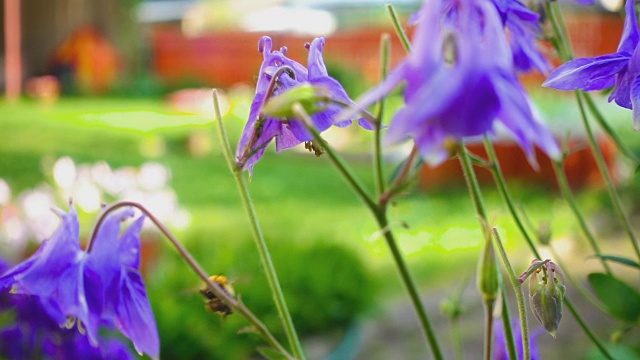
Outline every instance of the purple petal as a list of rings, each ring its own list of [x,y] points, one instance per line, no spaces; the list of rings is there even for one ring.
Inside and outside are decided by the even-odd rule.
[[[140,263],[140,233],[146,216],[140,216],[125,232],[119,240],[119,249],[118,251],[120,262],[123,266],[133,267],[131,268],[139,269]]]
[[[323,77],[327,77],[328,73],[323,59],[322,53],[325,43],[325,37],[318,37],[313,40],[311,44],[309,49],[308,62],[308,80],[313,83],[314,80]]]
[[[620,43],[618,48],[618,52],[622,52],[630,54],[635,50],[640,40],[640,35],[637,22],[634,4],[634,0],[627,0],[625,6],[625,12],[626,12],[623,32]]]
[[[614,75],[624,70],[630,60],[630,56],[618,53],[591,58],[580,58],[572,60],[564,64],[553,71],[542,85],[544,87],[549,87],[561,90],[600,90],[614,85]]]
[[[159,338],[155,321],[151,306],[147,297],[143,281],[139,273],[132,269],[124,269],[121,277],[119,294],[116,313],[116,323],[118,327],[124,335],[131,339],[137,351],[146,354],[152,358],[159,358],[160,349]]]
[[[631,83],[633,79],[633,75],[626,69],[624,69],[617,74],[616,73],[615,80],[616,86],[610,96],[609,101],[615,100],[616,104],[620,106],[628,109],[632,109],[632,104],[630,95],[631,87]]]
[[[634,78],[631,84],[631,88],[630,95],[631,100],[633,109],[633,114],[634,128],[636,131],[640,130],[640,75]]]

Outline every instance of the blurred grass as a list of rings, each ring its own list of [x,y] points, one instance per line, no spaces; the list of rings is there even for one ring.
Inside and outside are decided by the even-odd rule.
[[[228,274],[247,303],[261,309],[269,324],[277,327],[255,253],[235,185],[220,152],[210,119],[202,115],[185,114],[171,109],[162,100],[65,98],[49,106],[25,100],[16,104],[0,103],[0,176],[10,184],[14,194],[43,182],[44,164],[64,155],[71,156],[78,164],[105,160],[113,167],[138,166],[149,160],[159,161],[172,170],[171,186],[176,190],[180,202],[193,216],[191,227],[177,234],[210,272]],[[256,168],[249,186],[267,241],[271,247],[295,318],[299,315],[306,318],[305,333],[327,332],[327,324],[315,323],[313,311],[300,315],[311,300],[329,301],[321,298],[332,291],[319,289],[340,279],[356,274],[339,292],[343,296],[353,289],[364,299],[352,311],[361,314],[376,301],[374,293],[380,290],[385,297],[405,297],[384,242],[376,233],[375,223],[326,158],[290,150],[277,155],[270,148]],[[413,191],[398,199],[390,211],[391,223],[418,283],[423,287],[445,288],[472,276],[481,240],[481,234],[466,189],[450,189],[425,193]],[[163,351],[177,354],[188,350],[193,358],[210,355],[213,348],[225,347],[239,358],[249,356],[245,340],[256,345],[255,337],[239,339],[235,333],[246,324],[235,316],[222,321],[202,311],[202,302],[197,293],[198,281],[169,247],[162,241],[157,259],[147,275],[153,305],[156,310],[164,346],[177,346]],[[577,234],[575,223],[565,204],[552,192],[536,186],[511,184],[515,197],[525,204],[532,222],[549,221],[557,239]],[[505,235],[517,266],[524,268],[532,260],[496,191],[488,187],[485,191],[490,217]],[[357,174],[371,187],[371,172],[368,158],[360,155],[368,150],[370,137],[351,127],[354,143],[343,151]],[[238,138],[245,121],[247,99],[234,100],[225,121],[233,144]],[[188,137],[195,132],[209,133],[214,139],[214,152],[203,157],[192,156],[187,149]],[[342,273],[329,263],[314,261],[313,252],[331,251],[333,245],[346,250],[345,258],[354,265]],[[152,141],[166,143],[165,149],[151,157],[144,149]],[[593,210],[593,192],[584,192],[579,200]],[[336,321],[333,326],[346,326],[336,312],[328,314],[318,311]],[[586,247],[572,250],[577,257],[591,252]],[[561,109],[542,105],[543,111],[561,114]],[[305,289],[307,283],[315,282],[317,294]],[[199,344],[183,343],[184,336]],[[346,301],[353,304],[357,297]]]

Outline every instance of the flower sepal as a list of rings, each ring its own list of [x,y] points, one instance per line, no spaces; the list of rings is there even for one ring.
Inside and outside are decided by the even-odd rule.
[[[270,118],[288,120],[296,117],[292,109],[293,105],[299,102],[309,115],[313,115],[327,109],[330,96],[329,92],[325,87],[312,85],[309,83],[305,83],[291,88],[279,95],[270,98],[262,109],[262,115]]]

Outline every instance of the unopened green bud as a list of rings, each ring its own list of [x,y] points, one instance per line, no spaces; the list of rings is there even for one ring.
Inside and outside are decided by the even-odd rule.
[[[552,231],[551,226],[549,222],[545,221],[540,223],[537,230],[537,235],[539,242],[543,245],[549,245],[550,242],[552,238]]]
[[[277,96],[271,97],[262,109],[262,113],[266,116],[274,118],[285,119],[292,119],[296,117],[291,107],[296,103],[300,103],[308,114],[312,115],[326,109],[328,105],[329,95],[328,91],[323,87],[317,87],[308,83],[304,83],[300,85],[289,89],[285,92]]]
[[[493,243],[489,238],[485,243],[478,266],[477,286],[482,295],[485,302],[494,302],[498,295],[500,286],[499,270]]]
[[[565,293],[564,281],[559,267],[551,261],[547,261],[534,272],[529,278],[530,290],[530,302],[534,315],[547,331],[555,338],[558,327],[562,317],[562,304]],[[537,266],[542,262],[536,259],[532,263],[531,267]]]

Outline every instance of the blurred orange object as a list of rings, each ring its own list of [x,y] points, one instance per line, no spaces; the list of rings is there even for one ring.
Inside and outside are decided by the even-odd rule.
[[[115,48],[94,28],[90,26],[83,26],[74,31],[69,38],[62,43],[55,51],[51,60],[54,72],[59,73],[61,69],[71,69],[73,77],[73,81],[78,91],[85,93],[103,93],[111,88],[115,82],[120,69],[120,56]]]
[[[44,103],[52,103],[56,101],[60,94],[60,84],[57,78],[51,75],[44,76],[34,77],[28,79],[25,86],[27,95]]]

